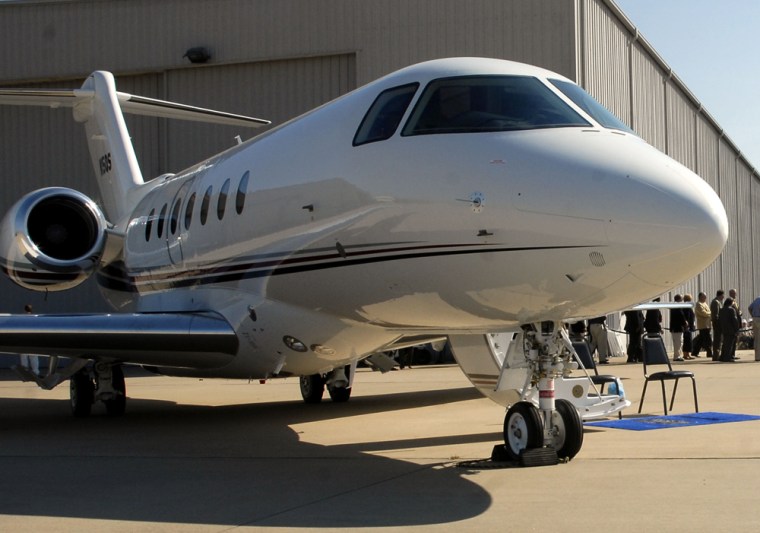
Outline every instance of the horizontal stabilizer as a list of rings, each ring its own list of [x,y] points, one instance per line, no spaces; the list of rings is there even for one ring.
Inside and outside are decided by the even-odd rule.
[[[145,313],[123,314],[15,315],[0,315],[0,352],[35,354],[54,356],[62,356],[159,366],[199,368],[220,368],[233,360],[238,348],[238,337],[231,325],[219,314],[209,313]]]
[[[267,120],[203,108],[167,101],[139,96],[121,92],[116,92],[117,99],[123,112],[140,115],[176,119],[187,120],[233,126],[252,127],[261,127],[271,123]],[[0,104],[41,106],[53,108],[78,106],[94,98],[95,90],[83,89],[76,89],[72,90],[0,89]]]
[[[248,127],[260,127],[272,123],[267,120],[213,110],[166,101],[127,94],[119,92],[117,94],[121,107],[124,112],[141,115],[219,124],[224,125]]]

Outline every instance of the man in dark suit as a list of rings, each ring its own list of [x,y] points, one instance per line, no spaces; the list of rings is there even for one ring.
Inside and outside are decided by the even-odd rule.
[[[644,324],[644,328],[649,335],[660,335],[662,332],[662,328],[661,324],[662,320],[662,312],[658,309],[648,309],[645,316]],[[656,303],[660,302],[660,298],[657,298],[652,301]]]
[[[712,360],[718,360],[720,355],[722,344],[722,336],[719,317],[723,304],[725,294],[723,290],[718,290],[715,297],[711,302],[710,306],[713,336],[713,349],[712,353],[713,355]]]
[[[628,335],[627,358],[628,363],[642,362],[642,352],[641,341],[643,330],[644,316],[641,311],[630,310],[624,313],[626,320],[624,329]]]
[[[720,362],[733,362],[735,359],[736,338],[740,328],[740,320],[735,308],[733,299],[729,297],[725,299],[723,306],[720,311],[719,320],[722,332],[722,346],[720,358]]]

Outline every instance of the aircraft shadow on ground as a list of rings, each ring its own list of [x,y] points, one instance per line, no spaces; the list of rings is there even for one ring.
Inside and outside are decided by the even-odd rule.
[[[0,399],[0,467],[5,474],[0,479],[0,514],[148,522],[296,527],[323,527],[402,526],[449,523],[478,516],[491,506],[491,496],[468,478],[465,470],[433,464],[422,465],[371,454],[375,451],[484,441],[484,449],[500,439],[499,433],[445,437],[425,437],[385,442],[372,442],[324,446],[303,441],[290,426],[378,412],[449,403],[479,397],[472,388],[359,397],[346,404],[304,405],[299,402],[260,403],[214,407],[186,405],[150,400],[129,400],[128,414],[121,419],[95,415],[84,420],[66,416],[67,401]]]

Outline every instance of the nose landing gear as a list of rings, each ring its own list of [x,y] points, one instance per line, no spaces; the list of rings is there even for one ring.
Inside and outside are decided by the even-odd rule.
[[[583,430],[581,418],[572,403],[563,399],[555,400],[554,389],[554,379],[562,376],[572,354],[572,344],[561,324],[543,322],[538,329],[533,325],[524,326],[524,353],[531,370],[529,386],[538,387],[539,397],[539,407],[535,407],[533,403],[523,400],[512,405],[507,412],[504,422],[504,449],[507,459],[527,464],[556,464],[559,458],[571,459],[581,450],[583,439]]]

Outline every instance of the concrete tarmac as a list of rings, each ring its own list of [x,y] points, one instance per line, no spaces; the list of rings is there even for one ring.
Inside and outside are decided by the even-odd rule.
[[[760,420],[648,431],[634,431],[585,427],[583,449],[571,463],[548,467],[492,469],[458,467],[462,461],[486,458],[502,437],[503,409],[479,395],[456,366],[410,368],[385,374],[360,369],[349,404],[303,405],[296,378],[265,383],[157,377],[134,371],[127,381],[129,400],[125,417],[108,418],[102,405],[95,405],[92,417],[75,420],[69,413],[67,385],[49,392],[0,374],[0,531],[160,531],[217,532],[243,528],[322,531],[350,529],[456,531],[634,531],[760,531]],[[700,359],[677,364],[696,372],[701,410],[760,415],[760,363],[754,363],[752,352],[741,352],[741,361],[728,365]],[[622,376],[627,396],[634,404],[624,415],[635,418],[644,377],[641,366],[614,360],[603,372]],[[690,385],[682,381],[674,413],[694,412]],[[658,385],[648,391],[643,414],[663,414]]]

